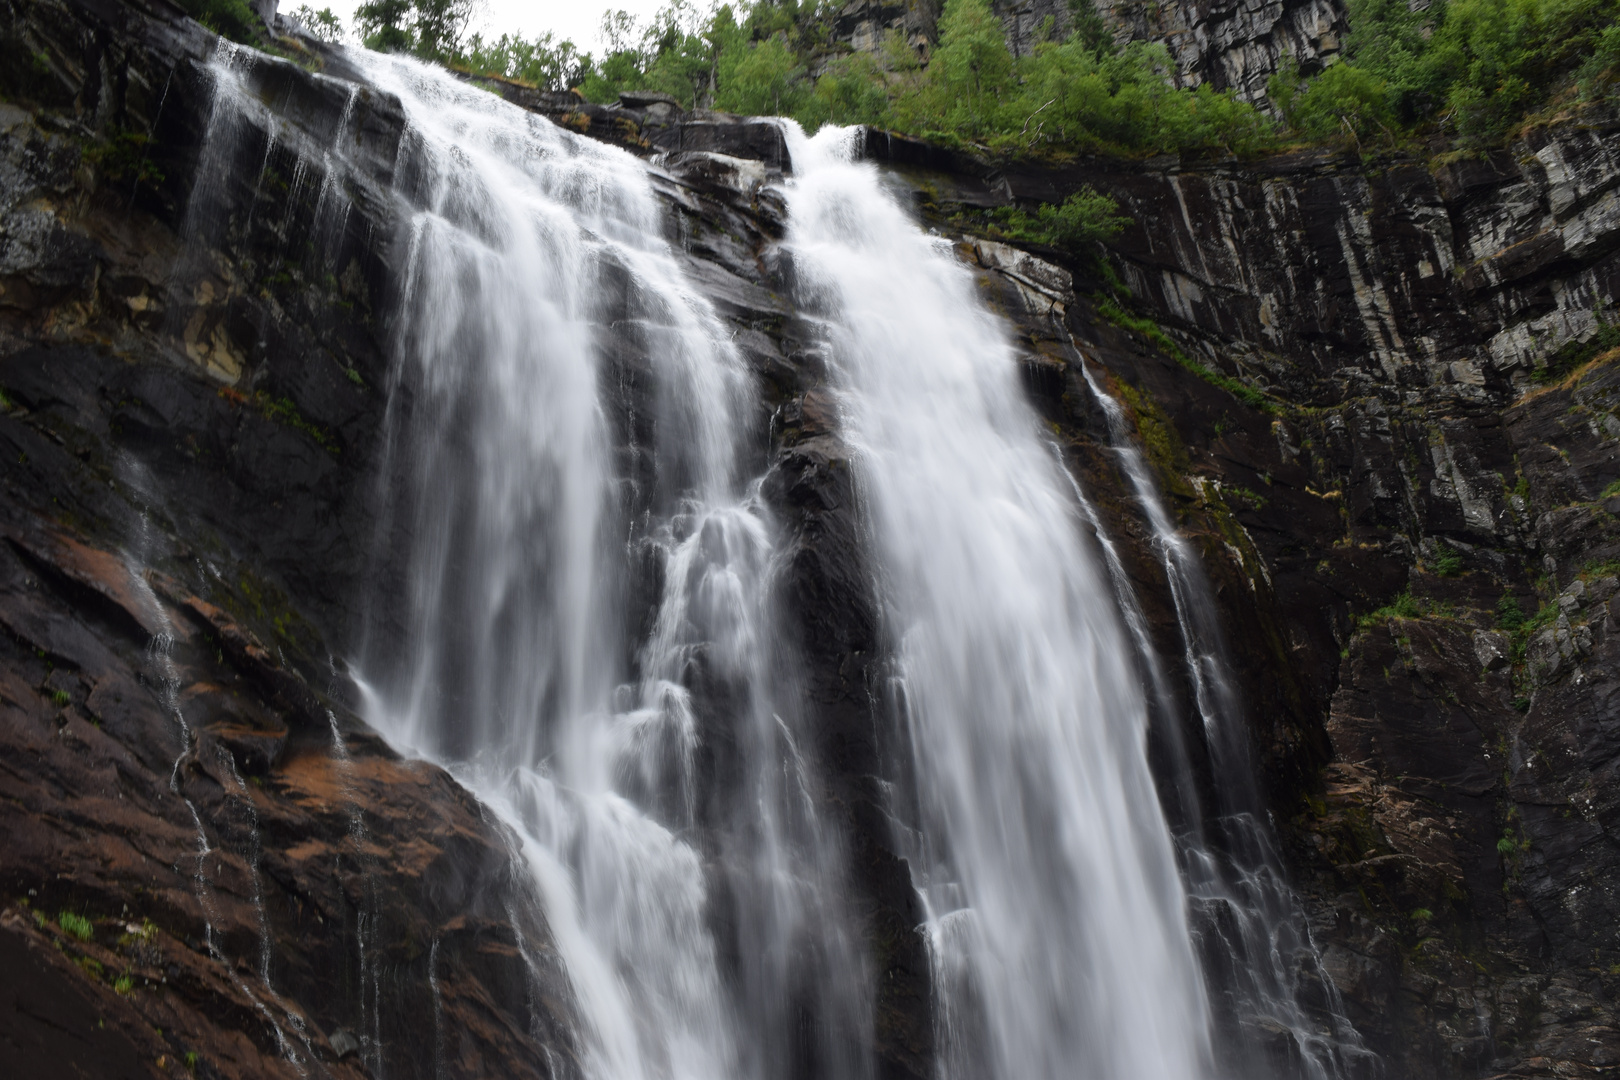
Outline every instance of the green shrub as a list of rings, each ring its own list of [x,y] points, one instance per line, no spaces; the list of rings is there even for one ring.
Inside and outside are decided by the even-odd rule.
[[[1431,569],[1439,576],[1444,577],[1456,576],[1464,570],[1464,561],[1461,553],[1443,542],[1437,542],[1437,553],[1432,563]]]
[[[1382,84],[1385,104],[1394,120],[1407,125],[1438,121],[1474,145],[1498,141],[1528,115],[1574,87],[1587,99],[1608,93],[1620,61],[1619,0],[1439,0],[1418,10],[1403,0],[1350,0],[1346,50],[1351,64],[1328,69],[1312,83],[1331,78],[1347,82],[1329,96],[1343,103],[1351,76],[1331,74],[1342,68],[1363,72],[1363,99]],[[1325,119],[1319,112],[1303,118],[1297,129],[1308,134],[1307,120],[1320,129]]]
[[[875,127],[888,127],[894,124],[893,108],[884,72],[875,58],[865,53],[856,53],[832,62],[816,83],[814,90],[794,114],[807,131],[813,131],[825,124],[846,125],[863,124]]]
[[[1077,252],[1084,251],[1096,243],[1114,238],[1132,220],[1119,214],[1117,201],[1087,185],[1068,197],[1060,205],[1041,204],[1033,215],[1017,208],[1002,208],[993,215],[1008,238],[1044,244]]]
[[[1532,371],[1531,380],[1542,385],[1558,382],[1598,356],[1620,346],[1620,325],[1609,321],[1606,314],[1606,305],[1600,300],[1594,310],[1596,331],[1586,339],[1569,341],[1547,358],[1546,362]]]
[[[1387,605],[1359,617],[1356,621],[1357,630],[1364,630],[1374,625],[1393,619],[1415,619],[1422,618],[1426,612],[1422,603],[1411,595],[1409,588],[1401,592]]]
[[[551,33],[547,32],[530,41],[505,33],[492,42],[486,42],[480,33],[469,37],[459,64],[474,73],[499,76],[521,82],[548,91],[564,91],[579,85],[590,69],[591,59],[588,54],[581,54],[571,40],[556,41]]]
[[[720,88],[715,98],[715,106],[722,110],[750,115],[792,115],[798,111],[810,91],[804,80],[804,70],[783,36],[773,36],[763,41],[728,49],[719,59]]]
[[[1140,334],[1163,353],[1171,357],[1178,365],[1207,382],[1239,398],[1257,409],[1268,411],[1276,408],[1260,391],[1213,369],[1184,353],[1174,341],[1153,320],[1128,314],[1111,298],[1098,298],[1097,309],[1099,315],[1124,329]]]
[[[1367,71],[1347,64],[1338,64],[1328,68],[1304,86],[1295,67],[1289,62],[1268,84],[1273,98],[1287,123],[1298,132],[1314,139],[1329,139],[1347,136],[1358,139],[1381,133],[1391,134],[1395,118],[1390,108],[1388,83]]]
[[[463,37],[474,10],[476,0],[369,0],[354,10],[355,27],[367,48],[390,52],[409,52],[424,58],[447,63],[460,61],[463,55]]]
[[[257,44],[263,33],[263,23],[255,11],[243,0],[178,0],[179,4],[192,18],[214,32],[237,42],[247,44]]]
[[[154,187],[164,181],[164,174],[148,158],[149,137],[138,132],[114,129],[105,137],[90,144],[83,150],[82,158],[94,167],[103,178],[117,182],[143,183]]]
[[[576,88],[590,101],[612,103],[622,91],[659,91],[687,106],[794,116],[810,131],[826,123],[880,126],[994,155],[1037,155],[1066,160],[1086,150],[1136,155],[1167,152],[1262,153],[1279,144],[1278,128],[1266,115],[1227,92],[1174,86],[1175,63],[1163,44],[1136,41],[1118,49],[1093,0],[1070,0],[1072,33],[1064,40],[1039,40],[1028,56],[1014,57],[988,0],[943,0],[936,44],[924,66],[910,44],[894,31],[875,52],[854,52],[833,37],[837,6],[809,0],[753,0],[702,12],[687,0],[674,0],[644,22],[621,11],[603,17],[607,47],[599,60],[546,33],[533,39],[464,37],[474,0],[369,0],[356,11],[355,28],[369,47],[404,51],[553,90]],[[1414,127],[1435,124],[1470,145],[1498,141],[1529,114],[1575,95],[1588,100],[1613,94],[1620,69],[1620,0],[1438,0],[1418,9],[1406,0],[1350,0],[1345,60],[1305,77],[1288,61],[1270,82],[1270,95],[1295,139],[1394,142]],[[244,41],[259,31],[245,0],[181,0],[208,24]],[[303,7],[296,14],[317,36],[340,36],[337,17]]]

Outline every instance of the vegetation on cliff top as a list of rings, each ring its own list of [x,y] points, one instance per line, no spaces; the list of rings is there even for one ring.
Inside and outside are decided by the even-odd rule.
[[[987,0],[945,0],[933,46],[892,33],[872,52],[857,51],[834,34],[837,6],[820,0],[754,0],[703,11],[691,0],[674,0],[644,24],[621,11],[604,16],[605,55],[598,60],[548,33],[531,40],[465,34],[474,0],[370,0],[357,10],[355,30],[368,47],[407,51],[476,73],[497,75],[553,90],[576,89],[591,101],[610,102],[622,91],[664,92],[685,106],[794,117],[811,130],[825,123],[865,123],[999,155],[1065,158],[1083,150],[1128,154],[1211,150],[1251,155],[1302,141],[1398,141],[1413,132],[1437,132],[1466,147],[1497,142],[1539,109],[1614,95],[1620,62],[1620,0],[1436,0],[1421,8],[1400,0],[1349,0],[1351,28],[1343,61],[1307,76],[1290,60],[1269,83],[1276,119],[1226,92],[1173,86],[1174,66],[1163,45],[1137,41],[1119,47],[1090,0],[1070,0],[1070,32],[1059,40],[1050,21],[1029,56],[1013,57]],[[330,10],[293,12],[313,33],[335,39],[344,31]],[[185,0],[195,5],[244,5],[241,0]]]
[[[1287,125],[1306,137],[1396,138],[1401,132],[1432,127],[1469,147],[1500,141],[1532,114],[1555,105],[1614,96],[1620,63],[1620,0],[1438,0],[1423,6],[1403,0],[1348,0],[1350,31],[1346,44],[1348,62],[1332,66],[1308,81],[1288,66],[1271,79],[1269,90]]]

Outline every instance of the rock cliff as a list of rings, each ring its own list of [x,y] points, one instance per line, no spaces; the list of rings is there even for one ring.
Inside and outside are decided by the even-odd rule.
[[[396,102],[343,84],[342,56],[290,39],[252,75],[278,126],[239,132],[230,161],[209,160],[211,36],[158,0],[4,0],[0,231],[0,619],[4,664],[0,950],[38,982],[0,1021],[17,1058],[87,1075],[573,1075],[572,1007],[547,929],[498,822],[439,768],[400,759],[360,722],[344,670],[372,562],[391,209],[383,191],[403,121]],[[1108,253],[1135,314],[1102,303],[1106,275],[1093,260],[964,238],[958,247],[1022,342],[1027,388],[1093,496],[1165,655],[1179,648],[1166,580],[1081,364],[1123,401],[1183,529],[1200,547],[1245,702],[1264,791],[1328,970],[1388,1077],[1606,1076],[1620,1064],[1613,785],[1620,478],[1617,354],[1595,349],[1620,272],[1616,120],[1590,115],[1535,131],[1499,155],[1442,164],[1304,152],[1256,162],[1084,161],[1062,170],[998,167],[875,132],[866,144],[942,232],[973,208],[1061,196],[1086,182],[1116,195],[1135,222]],[[885,782],[900,739],[881,691],[885,659],[851,465],[810,332],[790,308],[776,180],[789,162],[776,127],[634,99],[610,108],[491,83],[514,102],[650,158],[690,273],[728,321],[766,392],[765,493],[783,530],[782,606],[801,645],[830,796],[850,841],[855,902],[874,969],[879,1067],[887,1077],[930,1076],[933,1024],[920,910],[892,834]],[[1288,26],[1332,36],[1338,8],[1188,9],[1186,71],[1252,89]],[[330,130],[348,108],[367,167],[320,263],[303,247],[323,189],[293,148]],[[630,368],[610,373],[628,415],[641,385]]]
[[[1307,75],[1339,60],[1348,24],[1343,0],[1176,0],[1170,3],[1140,3],[1135,0],[1100,0],[1092,6],[1118,46],[1133,41],[1163,42],[1171,55],[1176,85],[1189,88],[1207,84],[1218,90],[1231,89],[1239,99],[1268,108],[1267,81],[1290,56]],[[834,35],[857,50],[876,51],[888,33],[894,32],[923,53],[937,38],[937,23],[943,5],[934,0],[854,0],[840,8],[833,22]],[[1009,49],[1014,56],[1028,56],[1041,40],[1063,40],[1073,27],[1073,4],[1064,0],[992,0],[991,8],[1002,22]]]

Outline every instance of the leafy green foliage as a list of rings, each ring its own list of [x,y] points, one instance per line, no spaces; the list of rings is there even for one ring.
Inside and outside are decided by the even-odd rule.
[[[1269,411],[1275,407],[1260,391],[1221,373],[1186,355],[1173,340],[1153,320],[1128,314],[1112,298],[1098,300],[1097,313],[1122,328],[1139,334],[1191,373],[1260,410]]]
[[[1437,552],[1431,564],[1431,568],[1436,575],[1443,577],[1451,577],[1462,573],[1464,566],[1464,561],[1460,552],[1443,542],[1437,542],[1436,548]]]
[[[262,415],[269,419],[304,433],[330,454],[337,457],[341,446],[328,430],[307,420],[290,399],[283,397],[278,398],[259,390],[252,399]]]
[[[1607,320],[1604,301],[1600,300],[1593,308],[1597,331],[1586,340],[1572,340],[1553,353],[1542,366],[1536,368],[1531,374],[1532,381],[1542,384],[1556,383],[1603,354],[1620,347],[1620,325]]]
[[[1178,90],[1169,82],[1173,66],[1164,47],[1137,43],[1117,52],[1102,20],[1086,0],[1077,0],[1074,31],[1066,41],[1043,41],[1029,57],[1013,58],[987,0],[947,0],[939,22],[940,38],[926,65],[910,44],[893,31],[875,52],[853,52],[831,40],[830,10],[810,0],[761,0],[701,17],[689,0],[675,0],[644,24],[620,11],[603,19],[608,49],[599,61],[545,35],[532,42],[470,38],[454,62],[470,71],[494,73],[553,89],[576,88],[590,101],[609,103],[628,90],[668,93],[685,107],[708,107],[745,114],[794,116],[810,131],[829,123],[880,126],[1001,155],[1036,154],[1067,156],[1082,148],[1135,154],[1198,149],[1250,154],[1273,144],[1273,125],[1263,114],[1223,92]],[[371,47],[407,49],[426,55],[410,26],[411,12],[428,0],[373,0],[361,9],[364,35]]]
[[[380,51],[413,53],[424,58],[449,63],[460,58],[466,27],[474,11],[475,0],[369,0],[354,11],[356,27],[366,47]]]
[[[875,51],[859,52],[833,39],[834,6],[819,0],[742,0],[704,12],[695,0],[675,0],[645,21],[618,10],[603,16],[605,51],[598,59],[547,33],[528,41],[507,34],[491,41],[465,33],[474,0],[368,0],[356,12],[355,27],[368,47],[402,51],[555,91],[576,89],[588,100],[607,104],[626,91],[667,93],[684,107],[793,116],[810,131],[829,123],[879,126],[992,155],[1070,160],[1081,151],[1136,155],[1174,152],[1258,155],[1295,140],[1394,143],[1418,126],[1437,125],[1469,145],[1498,140],[1533,111],[1561,102],[1620,93],[1620,0],[1437,0],[1419,9],[1404,0],[1351,0],[1345,60],[1306,76],[1289,60],[1268,84],[1282,124],[1227,92],[1173,86],[1174,63],[1163,45],[1138,41],[1119,48],[1093,0],[1069,0],[1070,32],[1064,40],[1040,39],[1028,56],[1012,57],[989,0],[943,0],[937,44],[926,57],[894,30]],[[330,11],[305,7],[294,14],[318,36],[336,38],[343,30]],[[1008,232],[1055,235],[1067,227],[1058,219],[1007,219]],[[244,0],[183,0],[189,3],[248,12]]]
[[[263,22],[245,0],[177,0],[181,7],[195,20],[214,32],[237,42],[248,44],[256,44],[262,35]]]
[[[1000,132],[1009,117],[1002,98],[1010,97],[1016,69],[1000,23],[985,0],[949,0],[939,23],[939,43],[927,70],[927,76],[905,102],[906,111],[913,122],[938,123],[942,131],[967,139],[988,138]]]
[[[1302,87],[1297,73],[1281,72],[1272,81],[1272,93],[1289,125],[1299,134],[1320,140],[1341,133],[1361,139],[1380,131],[1392,135],[1395,127],[1438,123],[1470,146],[1498,142],[1532,113],[1574,93],[1587,100],[1612,94],[1620,58],[1620,0],[1437,0],[1421,10],[1402,0],[1349,0],[1350,32],[1345,47],[1351,62],[1330,67]]]
[[[798,60],[782,35],[774,35],[766,40],[726,49],[718,60],[719,88],[714,105],[722,110],[750,115],[790,115],[797,111],[808,92]]]
[[[606,13],[603,22],[604,37],[610,42],[607,55],[599,64],[589,65],[576,88],[589,100],[601,103],[612,102],[620,92],[633,90],[661,92],[674,97],[684,108],[712,106],[723,52],[746,39],[746,32],[739,27],[730,6],[723,6],[706,20],[689,0],[673,0],[644,26],[624,11]]]
[[[1113,48],[1112,34],[1107,24],[1098,13],[1093,0],[1070,0],[1069,6],[1072,35],[1086,48],[1096,53],[1111,52]]]
[[[1064,42],[1040,42],[1031,56],[1015,60],[1008,51],[998,23],[985,0],[948,0],[940,26],[940,44],[925,72],[901,83],[894,105],[899,127],[944,142],[1011,154],[1045,153],[1063,156],[1078,148],[1130,153],[1216,149],[1241,154],[1263,150],[1274,142],[1273,124],[1251,106],[1205,85],[1193,91],[1177,89],[1169,81],[1174,68],[1165,46],[1135,41],[1121,51],[1095,46],[1077,32]]]
[[[564,91],[579,85],[591,69],[591,56],[579,52],[571,40],[556,41],[549,31],[530,41],[508,34],[488,43],[481,34],[473,34],[467,40],[465,49],[457,64],[474,73],[499,76],[551,91]]]
[[[827,124],[846,125],[863,124],[874,127],[890,127],[894,125],[893,104],[885,86],[885,72],[877,59],[866,53],[856,53],[833,60],[794,115],[810,131]]]
[[[314,10],[306,3],[288,13],[290,18],[301,25],[310,35],[320,40],[332,43],[341,42],[345,36],[341,20],[330,7]]]
[[[1372,626],[1393,619],[1413,619],[1422,618],[1426,613],[1423,602],[1413,597],[1409,589],[1401,592],[1390,603],[1356,619],[1357,630],[1364,630]]]
[[[1348,134],[1356,140],[1382,132],[1390,135],[1395,119],[1389,103],[1389,84],[1367,71],[1347,64],[1331,66],[1305,86],[1296,66],[1290,58],[1268,84],[1268,93],[1291,128],[1314,139],[1327,139]]]
[[[1044,244],[1078,253],[1101,241],[1113,239],[1131,220],[1119,214],[1117,201],[1088,186],[1070,195],[1061,205],[1041,204],[1034,215],[1017,208],[1005,208],[995,212],[1007,238]]]
[[[163,172],[148,158],[149,137],[141,133],[124,130],[114,130],[105,137],[87,146],[83,152],[83,159],[90,164],[107,180],[126,183],[144,184],[150,187],[160,185],[165,179]]]

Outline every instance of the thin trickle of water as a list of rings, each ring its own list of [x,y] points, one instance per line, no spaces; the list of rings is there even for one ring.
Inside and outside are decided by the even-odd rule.
[[[429,981],[433,1006],[434,1038],[434,1076],[436,1080],[443,1076],[445,1063],[444,1052],[445,1041],[444,1030],[443,1001],[438,975],[439,935],[435,934],[432,939],[429,957]]]
[[[363,810],[353,784],[353,764],[335,714],[327,709],[335,765],[340,775],[340,792],[348,808],[349,822],[347,833],[353,858],[361,873],[363,896],[356,914],[356,946],[360,972],[362,1035],[365,1062],[373,1077],[381,1080],[384,1074],[384,1046],[382,1036],[382,984],[381,957],[377,943],[380,909],[375,872],[372,862]]]
[[[1082,355],[1079,367],[1107,419],[1113,450],[1150,527],[1166,578],[1181,637],[1183,657],[1213,776],[1216,805],[1207,812],[1193,805],[1180,843],[1194,909],[1200,914],[1200,933],[1213,939],[1205,943],[1206,961],[1223,969],[1208,973],[1214,983],[1226,987],[1253,1060],[1243,1063],[1254,1068],[1264,1056],[1294,1063],[1283,1068],[1307,1080],[1330,1080],[1376,1068],[1377,1063],[1346,1016],[1331,977],[1324,971],[1302,907],[1289,885],[1256,785],[1242,712],[1227,669],[1222,640],[1213,616],[1215,606],[1196,555],[1174,527],[1145,458],[1133,440],[1123,406],[1106,391]],[[1279,1030],[1287,1033],[1288,1049],[1260,1045]],[[1185,791],[1195,789],[1190,773],[1183,776]]]
[[[169,789],[185,806],[196,830],[195,869],[192,875],[193,891],[204,921],[204,945],[211,958],[221,965],[238,991],[250,1002],[270,1027],[280,1053],[300,1077],[308,1075],[305,1058],[299,1054],[265,1001],[248,986],[215,940],[215,926],[220,921],[214,889],[207,872],[207,859],[213,852],[201,814],[181,786],[182,767],[196,755],[196,737],[180,703],[181,676],[172,656],[176,630],[167,610],[153,590],[145,572],[154,545],[152,524],[146,510],[141,510],[132,548],[124,553],[125,570],[134,585],[148,624],[156,627],[145,652],[154,672],[161,706],[174,722],[181,746],[171,768]],[[268,927],[264,914],[255,856],[252,868],[255,910],[261,933],[261,975],[267,996],[273,996],[268,977]],[[149,498],[153,487],[144,466],[127,460],[119,462],[127,487]],[[232,756],[222,746],[219,750],[239,784],[241,779]],[[257,847],[257,825],[254,817],[255,851]],[[313,1055],[307,1039],[303,1039],[306,1051]]]
[[[257,810],[250,790],[239,770],[234,755],[222,746],[218,746],[216,751],[221,764],[227,768],[235,783],[239,800],[247,816],[249,825],[249,849],[247,859],[252,891],[252,899],[258,931],[259,943],[258,970],[261,982],[268,993],[274,993],[271,977],[271,965],[273,953],[273,940],[265,907],[260,871],[262,844]]]
[[[1146,761],[1146,709],[1112,596],[1081,539],[1080,512],[1021,391],[1010,342],[978,302],[969,273],[907,219],[869,166],[854,163],[851,132],[826,130],[809,141],[789,126],[795,181],[788,187],[789,237],[803,308],[820,319],[874,528],[882,581],[911,730],[922,841],[915,868],[929,909],[941,1011],[957,1028],[982,1033],[982,1060],[946,1056],[944,1076],[990,1075],[1015,1080],[1066,1077],[1193,1078],[1210,1068],[1209,1018],[1170,836]]]

